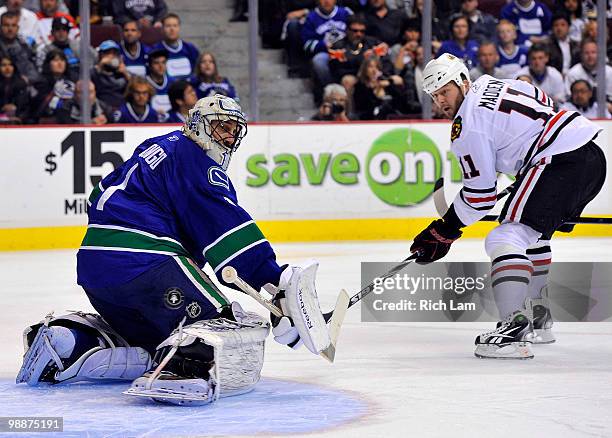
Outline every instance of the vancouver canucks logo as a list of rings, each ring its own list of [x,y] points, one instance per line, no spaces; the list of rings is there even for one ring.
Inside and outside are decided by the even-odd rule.
[[[210,184],[223,187],[230,191],[229,184],[229,179],[226,173],[219,167],[213,166],[208,169],[208,179]]]
[[[460,136],[462,128],[462,120],[461,116],[457,116],[454,120],[452,124],[451,131],[451,141],[455,141]]]
[[[196,131],[198,123],[199,123],[201,116],[201,114],[199,110],[195,110],[191,115],[190,124],[189,122],[189,127],[188,127],[190,131]]]

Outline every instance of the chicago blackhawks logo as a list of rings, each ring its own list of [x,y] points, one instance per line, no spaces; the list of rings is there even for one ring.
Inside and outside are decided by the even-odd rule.
[[[460,136],[462,128],[462,118],[459,116],[454,119],[451,129],[451,141],[455,141]]]

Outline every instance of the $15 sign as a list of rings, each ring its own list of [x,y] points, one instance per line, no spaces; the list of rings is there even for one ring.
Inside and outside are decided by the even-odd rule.
[[[86,144],[85,139],[86,135],[86,131],[72,131],[61,143],[61,152],[60,157],[72,150],[73,184],[73,194],[84,194],[86,190]],[[115,169],[125,162],[119,153],[110,151],[102,152],[102,144],[111,142],[124,143],[124,131],[97,130],[93,130],[89,132],[90,136],[89,147],[90,145],[90,167],[100,167],[109,162]],[[44,158],[44,171],[52,175],[58,168],[58,155],[51,150]],[[99,181],[104,177],[100,175],[91,174],[89,177],[92,186],[97,185]]]

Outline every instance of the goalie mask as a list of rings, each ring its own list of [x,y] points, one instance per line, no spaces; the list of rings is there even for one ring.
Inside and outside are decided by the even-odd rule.
[[[209,156],[226,171],[232,154],[236,151],[247,132],[247,121],[239,105],[231,98],[219,94],[200,99],[190,111],[183,127],[184,134],[204,149]]]

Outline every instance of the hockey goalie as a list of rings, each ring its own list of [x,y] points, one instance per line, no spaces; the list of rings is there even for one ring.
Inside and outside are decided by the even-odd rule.
[[[27,328],[24,334],[25,356],[16,380],[33,386],[43,382],[54,384],[88,380],[117,379],[133,381],[127,394],[175,404],[206,404],[218,398],[247,392],[258,382],[263,363],[264,347],[270,324],[256,313],[242,311],[237,302],[231,303],[201,268],[208,262],[223,285],[221,270],[231,263],[245,281],[258,291],[264,288],[273,294],[273,301],[282,311],[283,317],[271,317],[274,340],[295,349],[303,344],[316,355],[329,346],[329,335],[319,305],[315,288],[316,262],[300,266],[278,266],[272,248],[254,221],[239,204],[235,190],[226,172],[231,158],[247,132],[247,122],[238,104],[226,96],[216,95],[198,100],[181,130],[144,141],[124,164],[102,179],[89,198],[88,228],[77,256],[77,279],[98,314],[77,312],[59,316],[48,315],[44,320]]]
[[[447,118],[453,120],[451,130],[451,148],[463,170],[463,186],[442,219],[434,221],[414,239],[410,251],[418,254],[417,263],[430,263],[445,256],[453,242],[462,235],[461,229],[481,219],[497,202],[497,172],[516,176],[516,183],[499,216],[499,225],[488,234],[485,241],[485,249],[492,262],[491,281],[501,320],[495,329],[476,338],[475,355],[482,358],[503,358],[524,359],[533,357],[532,343],[553,343],[552,320],[546,293],[547,276],[552,257],[549,241],[555,231],[572,231],[565,221],[580,214],[585,207],[601,191],[606,175],[606,162],[603,152],[594,141],[601,128],[575,111],[558,110],[552,99],[535,86],[519,80],[500,80],[485,74],[471,84],[467,68],[460,59],[448,54],[444,54],[425,65],[423,87]]]

